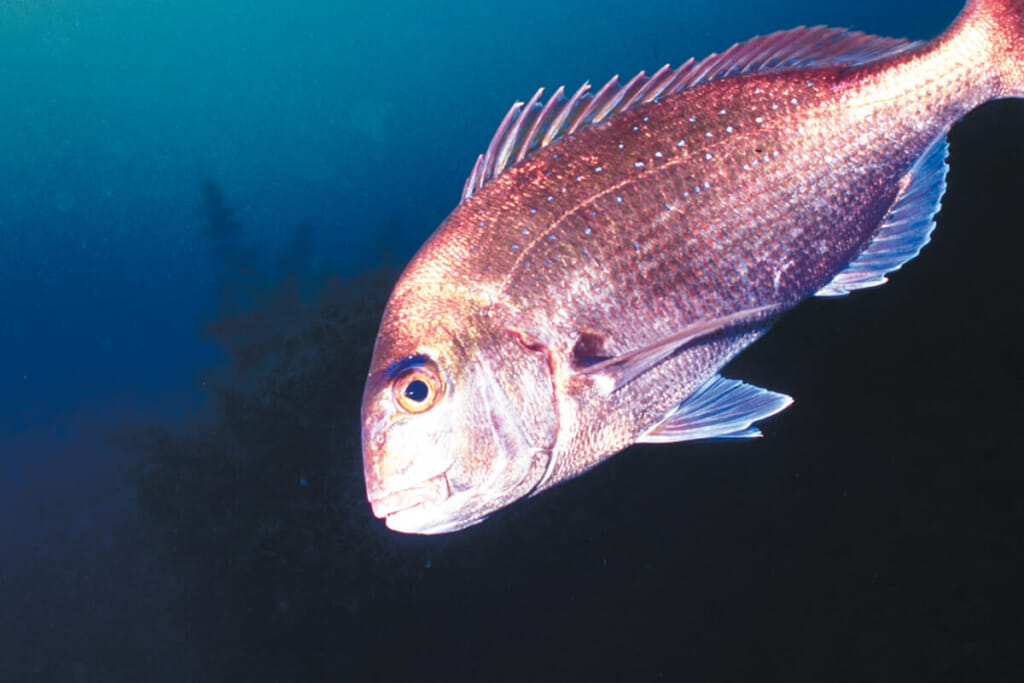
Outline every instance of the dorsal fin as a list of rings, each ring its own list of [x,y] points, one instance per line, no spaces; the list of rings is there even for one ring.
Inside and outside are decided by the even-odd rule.
[[[837,28],[819,26],[810,28],[802,27],[761,36],[734,45],[720,54],[713,54],[700,61],[691,59],[675,69],[666,65],[649,77],[642,71],[623,86],[616,75],[594,94],[590,94],[590,83],[585,83],[567,100],[561,87],[542,105],[543,87],[526,103],[516,102],[504,117],[484,154],[479,156],[463,189],[462,200],[470,197],[488,182],[532,153],[588,125],[597,123],[634,106],[705,83],[730,76],[759,71],[861,64],[905,51],[921,44],[913,41],[881,37]]]

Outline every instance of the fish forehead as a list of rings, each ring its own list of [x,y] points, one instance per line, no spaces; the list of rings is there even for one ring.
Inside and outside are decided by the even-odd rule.
[[[474,332],[486,322],[481,315],[494,301],[496,271],[464,256],[470,236],[459,224],[464,221],[456,209],[416,253],[399,278],[385,307],[377,337],[371,369],[371,375],[403,355],[441,350],[438,346],[457,348],[460,340],[471,338]]]

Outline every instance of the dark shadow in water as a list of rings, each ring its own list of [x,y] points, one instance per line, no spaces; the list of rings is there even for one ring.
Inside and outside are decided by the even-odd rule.
[[[204,422],[187,430],[161,423],[126,426],[111,437],[115,446],[139,459],[134,479],[140,513],[168,562],[179,569],[187,585],[187,615],[196,647],[204,654],[202,680],[287,680],[319,659],[340,634],[323,616],[337,610],[354,611],[373,595],[373,577],[382,573],[380,551],[362,494],[358,415],[362,385],[380,313],[397,271],[384,265],[350,278],[309,276],[313,227],[302,223],[281,252],[274,272],[261,271],[259,250],[245,242],[244,232],[215,182],[203,184],[205,234],[221,268],[222,298],[218,316],[208,322],[203,333],[222,349],[227,360],[202,378],[209,414]]]

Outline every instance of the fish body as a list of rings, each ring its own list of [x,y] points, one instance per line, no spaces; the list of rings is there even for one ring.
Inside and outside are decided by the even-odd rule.
[[[972,0],[950,28],[932,42],[916,43],[827,28],[796,29],[753,39],[705,59],[619,85],[616,79],[593,95],[583,88],[566,101],[560,91],[542,105],[539,95],[513,107],[467,182],[463,200],[413,258],[396,286],[382,319],[363,399],[363,454],[368,496],[375,512],[395,530],[419,533],[448,532],[477,522],[498,508],[579,474],[633,443],[758,435],[752,424],[789,406],[790,397],[719,376],[718,371],[783,313],[810,295],[834,296],[879,284],[926,245],[945,185],[945,137],[952,124],[986,100],[1024,95],[1024,0]]]

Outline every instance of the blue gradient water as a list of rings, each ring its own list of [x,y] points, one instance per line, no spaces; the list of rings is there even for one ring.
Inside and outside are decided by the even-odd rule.
[[[11,0],[0,7],[0,90],[6,94],[0,120],[5,139],[0,164],[0,266],[3,310],[0,411],[3,432],[42,427],[118,394],[146,402],[189,387],[193,367],[212,358],[194,335],[211,297],[210,266],[197,219],[200,182],[210,177],[223,186],[250,238],[272,249],[295,224],[306,219],[315,225],[325,267],[347,271],[376,260],[385,244],[399,259],[406,257],[452,207],[464,176],[508,105],[540,86],[601,82],[613,73],[630,74],[712,51],[759,32],[801,23],[849,25],[882,34],[924,37],[937,33],[958,9],[956,0],[932,3],[924,10],[915,2],[860,3],[847,9],[818,2],[745,1],[727,12],[713,2],[607,3],[431,3],[387,3],[379,6],[313,1],[287,7],[267,2],[61,1],[42,3]]]
[[[98,618],[114,631],[165,613],[177,590],[158,561],[120,556],[115,567],[159,596],[133,614],[122,606],[99,617],[79,600],[108,571],[104,551],[133,520],[133,491],[119,476],[121,463],[103,441],[110,427],[155,416],[187,421],[202,413],[201,373],[221,361],[220,351],[199,332],[218,307],[217,265],[203,236],[202,187],[208,179],[218,185],[269,271],[299,224],[313,225],[315,250],[307,272],[352,274],[390,258],[403,262],[456,204],[463,181],[508,106],[538,88],[597,82],[716,51],[752,35],[801,24],[848,26],[874,33],[923,39],[940,32],[960,9],[959,0],[865,0],[854,4],[784,0],[605,2],[387,2],[383,3],[160,0],[0,0],[0,512],[0,634],[22,633],[17,652],[0,652],[13,677],[36,671],[34,680],[129,680],[143,671],[201,671],[193,644],[174,644],[180,614],[152,627],[161,635],[133,666],[88,678],[91,658],[105,659],[86,647],[62,646]]]
[[[921,39],[938,32],[959,9],[956,0],[932,3],[925,9],[909,0],[841,7],[825,3],[746,0],[725,12],[715,2],[585,3],[403,3],[363,6],[332,2],[305,2],[295,7],[263,2],[9,1],[0,7],[0,90],[6,94],[0,120],[5,136],[0,166],[0,308],[6,312],[0,330],[0,435],[29,431],[46,435],[112,399],[157,405],[190,392],[195,367],[213,360],[214,352],[195,337],[215,293],[198,214],[200,182],[209,177],[223,186],[250,239],[272,250],[300,220],[314,223],[323,267],[347,272],[378,260],[385,246],[399,261],[409,255],[455,203],[464,177],[510,103],[542,85],[553,88],[680,62],[776,27],[823,23]],[[3,466],[10,466],[14,446],[0,441]]]

